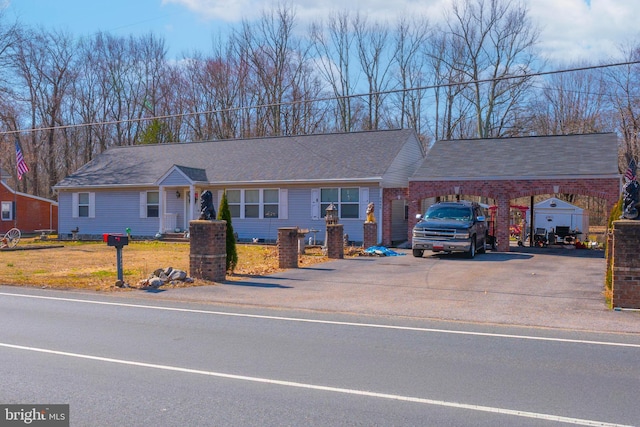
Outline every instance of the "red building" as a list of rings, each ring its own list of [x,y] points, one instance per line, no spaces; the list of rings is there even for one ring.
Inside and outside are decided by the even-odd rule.
[[[33,233],[37,230],[57,230],[58,224],[58,203],[52,200],[47,199],[19,192],[12,189],[7,183],[5,177],[9,176],[3,171],[2,176],[0,176],[0,235],[2,235],[12,228],[17,228],[23,233]]]

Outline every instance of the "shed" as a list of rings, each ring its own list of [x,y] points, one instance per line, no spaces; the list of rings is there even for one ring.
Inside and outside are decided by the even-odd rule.
[[[558,227],[569,227],[569,230],[580,232],[585,236],[589,229],[589,220],[588,213],[579,207],[562,200],[553,197],[542,201],[534,205],[534,229],[544,228],[549,232],[556,232]],[[527,224],[530,224],[530,209],[526,211]]]

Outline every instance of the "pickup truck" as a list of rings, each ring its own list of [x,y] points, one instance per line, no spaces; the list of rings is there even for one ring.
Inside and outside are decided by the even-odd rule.
[[[414,257],[422,257],[425,250],[448,253],[457,252],[465,252],[468,258],[475,258],[476,251],[484,252],[487,243],[493,244],[495,240],[489,237],[487,221],[481,205],[475,202],[465,201],[458,201],[454,202],[440,202],[429,207],[424,216],[418,214],[419,221],[412,230],[412,249]]]

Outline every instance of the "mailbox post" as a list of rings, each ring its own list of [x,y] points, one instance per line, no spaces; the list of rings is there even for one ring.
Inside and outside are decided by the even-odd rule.
[[[115,283],[123,286],[124,282],[123,275],[122,254],[122,250],[123,246],[128,245],[128,236],[121,234],[103,234],[103,241],[106,242],[108,246],[112,246],[116,248],[117,274],[118,282]]]

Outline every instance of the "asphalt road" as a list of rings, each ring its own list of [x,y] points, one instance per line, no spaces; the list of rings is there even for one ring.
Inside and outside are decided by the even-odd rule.
[[[640,335],[620,334],[430,320],[416,317],[359,315],[191,302],[147,297],[107,295],[0,287],[0,403],[69,403],[72,426],[271,426],[436,425],[440,426],[557,425],[636,425],[640,419],[637,392],[640,381]]]

